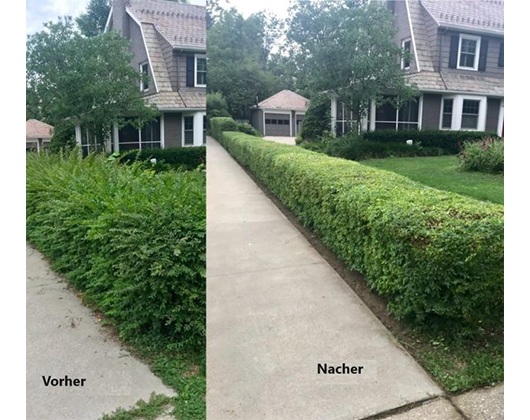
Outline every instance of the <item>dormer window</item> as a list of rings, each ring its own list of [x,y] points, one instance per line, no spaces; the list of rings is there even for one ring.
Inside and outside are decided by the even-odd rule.
[[[188,55],[186,58],[186,87],[206,87],[206,54],[195,54],[193,55]]]
[[[200,87],[205,87],[206,85],[206,56],[204,55],[195,55],[195,70],[196,68],[195,77],[195,86]]]
[[[410,64],[411,44],[411,39],[407,39],[402,41],[402,46],[403,56],[401,62],[401,68],[406,70],[410,68]]]
[[[149,77],[149,65],[147,62],[145,63],[140,64],[140,71],[141,75],[140,88],[143,91],[148,91],[149,89],[148,79]]]
[[[461,34],[459,39],[458,56],[458,62],[457,69],[474,70],[474,71],[478,70],[479,58],[480,45],[481,39],[479,36],[467,35]]]

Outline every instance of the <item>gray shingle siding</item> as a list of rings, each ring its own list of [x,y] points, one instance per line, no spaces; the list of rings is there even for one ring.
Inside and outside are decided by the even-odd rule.
[[[165,62],[172,89],[173,90],[178,90],[177,73],[177,65],[173,48],[169,42],[159,34],[158,38],[160,42],[162,53],[164,57]]]
[[[486,131],[496,132],[498,127],[498,120],[501,100],[497,98],[488,98],[487,103],[486,127]]]
[[[148,61],[148,58],[143,39],[141,31],[138,25],[129,17],[128,18],[130,21],[129,27],[130,31],[131,49],[133,56],[131,62],[131,64],[139,73],[140,69],[140,64]],[[154,81],[152,79],[153,76],[150,69],[150,75],[151,79],[149,82],[149,89],[148,94],[155,93]]]
[[[205,87],[187,87],[186,83],[187,57],[197,55],[194,53],[179,53],[175,55],[175,61],[177,66],[177,70],[178,90],[184,92],[205,92]],[[196,53],[200,55],[204,53]]]
[[[501,42],[505,41],[502,38],[485,36],[481,36],[481,40],[488,40],[488,49],[486,65],[486,71],[479,71],[465,70],[449,68],[449,56],[450,52],[451,36],[459,36],[463,32],[446,31],[442,33],[441,68],[441,72],[469,75],[478,75],[486,77],[493,77],[504,78],[504,70],[502,67],[498,67],[498,60]]]
[[[164,113],[164,126],[165,148],[178,147],[182,146],[182,113]]]
[[[397,28],[397,32],[394,38],[397,45],[402,46],[402,42],[407,39],[411,39],[411,34],[408,16],[407,14],[406,7],[402,7],[397,4],[394,8],[394,22]],[[417,72],[417,65],[414,56],[414,46],[411,41],[411,49],[410,72]],[[398,2],[403,4],[404,6],[404,2]]]
[[[442,96],[441,94],[424,94],[423,101],[422,130],[435,130],[439,129],[440,123],[441,102]]]

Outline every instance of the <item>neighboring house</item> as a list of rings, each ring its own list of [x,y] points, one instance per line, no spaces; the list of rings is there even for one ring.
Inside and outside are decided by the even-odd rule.
[[[259,132],[265,136],[286,136],[295,137],[301,128],[305,113],[309,105],[309,100],[289,90],[283,90],[251,107],[251,123]]]
[[[419,89],[420,94],[416,101],[412,101],[399,110],[388,104],[378,107],[372,104],[368,117],[363,123],[364,130],[389,129],[430,129],[491,131],[503,136],[504,128],[504,0],[398,0],[385,2],[393,12],[398,31],[394,41],[409,53],[409,57],[400,63],[408,81]],[[332,123],[339,134],[344,112],[339,112],[342,105],[334,99],[332,105]]]
[[[53,133],[54,127],[50,125],[40,121],[34,119],[26,120],[26,151],[35,151],[39,152],[47,150],[49,148],[51,140]]]
[[[113,0],[105,31],[115,30],[130,41],[133,55],[131,65],[140,73],[148,76],[149,82],[139,82],[138,88],[143,91],[147,102],[156,106],[161,113],[156,121],[146,124],[140,131],[129,124],[120,129],[115,127],[107,145],[108,151],[121,151],[134,149],[200,146],[205,143],[206,93],[206,7],[162,0]],[[84,148],[88,148],[88,136],[77,126],[76,138]]]

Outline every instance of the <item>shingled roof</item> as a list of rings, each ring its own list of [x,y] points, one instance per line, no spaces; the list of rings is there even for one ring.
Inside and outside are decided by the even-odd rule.
[[[264,109],[276,109],[306,111],[309,105],[309,100],[306,98],[289,90],[282,90],[274,95],[258,103],[258,107]]]
[[[30,119],[26,121],[26,139],[51,139],[53,134],[54,127],[50,125],[40,121],[34,119]]]
[[[471,30],[492,32],[502,34],[504,33],[504,0],[446,0],[442,1],[438,0],[420,0],[421,3],[439,25],[445,27],[456,27]]]
[[[478,94],[502,97],[504,96],[504,83],[503,79],[473,75],[453,74],[425,71],[411,74],[405,76],[409,83],[415,86],[422,91],[427,92],[462,92],[472,94]]]
[[[127,11],[143,24],[152,24],[165,39],[175,48],[205,50],[206,46],[206,7],[162,0],[130,0],[130,6],[127,7]]]

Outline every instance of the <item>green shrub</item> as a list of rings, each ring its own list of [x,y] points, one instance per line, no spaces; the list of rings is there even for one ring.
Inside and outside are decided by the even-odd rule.
[[[491,137],[487,137],[479,142],[465,142],[462,150],[459,156],[461,166],[464,170],[475,171],[490,173],[504,173],[504,141],[501,139],[496,139]]]
[[[230,117],[215,117],[210,120],[210,131],[211,135],[215,138],[219,138],[222,132],[227,131],[237,131],[237,122]]]
[[[241,122],[243,123],[237,123],[237,131],[241,132],[257,137],[262,137],[261,133],[254,128],[250,123],[246,122]]]
[[[431,147],[443,149],[446,153],[453,154],[458,154],[463,146],[464,142],[479,141],[487,135],[494,137],[498,137],[493,133],[470,131],[431,130],[401,130],[397,131],[391,130],[378,130],[364,133],[363,137],[367,140],[385,143],[395,143],[404,144],[406,140],[411,139],[416,143],[420,142],[423,147]]]
[[[138,164],[122,165],[107,161],[104,156],[91,155],[82,160],[73,152],[69,157],[55,156],[26,156],[26,238],[51,260],[54,269],[61,273],[112,321],[122,336],[131,340],[149,340],[188,350],[204,349],[205,336],[205,176],[200,171],[155,173],[141,169]]]
[[[325,95],[318,95],[311,98],[310,104],[305,114],[300,133],[300,137],[304,140],[315,141],[318,137],[322,136],[325,132],[330,130],[331,124],[331,110],[330,99]]]
[[[186,147],[159,149],[153,149],[133,150],[118,155],[118,162],[123,163],[130,164],[134,162],[143,162],[143,168],[153,169],[158,172],[170,168],[180,168],[184,170],[191,170],[206,164],[206,146],[198,147]],[[156,158],[156,164],[154,165],[149,161]]]
[[[366,159],[371,159],[393,157],[433,156],[439,156],[444,154],[444,150],[437,147],[423,147],[419,142],[414,142],[409,145],[405,141],[401,143],[393,142],[382,142],[371,140],[369,141],[354,134],[351,134],[331,140],[326,143],[325,153],[331,156],[358,161]]]
[[[231,117],[228,111],[227,104],[226,100],[224,96],[221,92],[214,92],[212,93],[207,93],[206,97],[207,109],[207,122],[212,118],[217,117]]]
[[[467,333],[502,324],[503,312],[503,245],[504,241],[503,206],[482,202],[423,186],[397,174],[372,168],[350,161],[334,158],[295,147],[267,142],[257,142],[251,137],[241,133],[225,132],[220,138],[221,143],[242,165],[246,167],[263,183],[350,268],[362,272],[369,286],[389,300],[388,309],[397,316],[431,328],[435,326],[445,327],[456,333]]]

